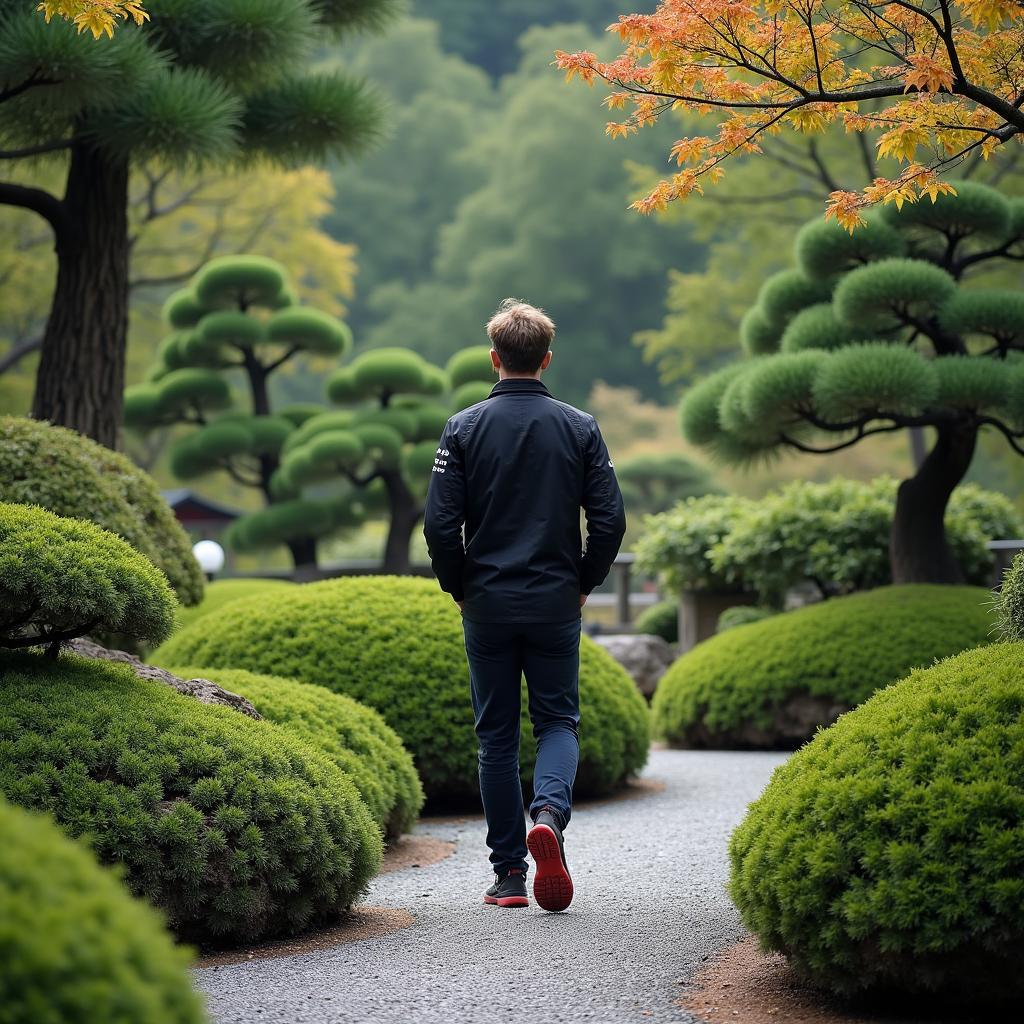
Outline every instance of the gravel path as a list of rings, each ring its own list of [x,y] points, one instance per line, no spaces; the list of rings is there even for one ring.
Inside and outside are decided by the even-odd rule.
[[[481,821],[421,823],[417,831],[457,842],[456,854],[441,863],[377,878],[366,900],[369,904],[409,909],[418,919],[411,929],[326,950],[197,971],[199,984],[208,993],[211,1015],[216,1024],[325,1024],[423,1022],[434,1024],[602,1022],[686,1022],[694,1019],[674,1005],[682,986],[710,955],[742,934],[737,917],[724,891],[727,836],[784,756],[774,754],[654,751],[644,777],[665,783],[663,792],[579,808],[565,837],[577,895],[568,913],[553,916],[537,909],[505,910],[483,906],[480,897],[489,880]]]

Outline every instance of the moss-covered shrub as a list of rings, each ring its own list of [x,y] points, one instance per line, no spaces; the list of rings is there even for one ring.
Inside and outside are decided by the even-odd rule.
[[[378,577],[337,579],[299,587],[285,595],[258,596],[234,602],[177,635],[153,656],[160,664],[241,668],[313,682],[377,708],[411,751],[429,800],[461,800],[477,794],[477,751],[461,622],[456,606],[431,580]],[[586,637],[581,645],[581,759],[577,782],[578,794],[596,794],[612,789],[644,766],[648,744],[648,718],[644,701],[623,669]],[[531,775],[535,752],[524,704],[524,722],[521,764],[525,779]]]
[[[59,515],[88,520],[120,536],[164,572],[182,605],[197,604],[203,595],[203,576],[191,552],[190,541],[152,479],[121,454],[112,451],[75,432],[33,420],[0,416],[0,501],[39,505]]]
[[[187,952],[174,946],[154,910],[131,898],[111,872],[100,869],[86,849],[71,841],[41,815],[30,815],[0,800],[0,1015],[7,1024],[109,1024],[116,1021],[137,1024],[200,1024],[205,1019],[200,1000],[190,985]]]
[[[63,518],[39,507],[0,503],[0,647],[24,647],[46,645],[55,656],[61,642],[93,632],[113,632],[157,644],[169,636],[174,626],[175,599],[161,570],[121,539],[89,522]]]
[[[741,748],[792,748],[809,739],[820,725],[826,725],[880,688],[906,675],[911,669],[988,642],[993,626],[990,594],[981,588],[920,585],[889,586],[812,605],[727,631],[701,643],[678,659],[662,679],[652,703],[656,733],[678,746]]]
[[[158,683],[137,678],[128,667],[66,655],[56,662],[28,654],[0,654],[0,794],[26,808],[48,811],[72,837],[85,835],[101,861],[123,864],[131,891],[164,909],[175,932],[189,941],[216,944],[298,932],[349,908],[380,864],[381,834],[349,778],[320,754],[269,722],[254,721],[230,709],[203,704]]]
[[[670,600],[664,600],[644,610],[637,618],[634,624],[636,632],[643,634],[651,634],[659,636],[670,644],[678,643],[678,624],[679,608],[677,602]]]
[[[228,602],[252,595],[294,586],[290,581],[270,579],[247,579],[240,578],[219,580],[208,583],[201,602],[190,608],[178,608],[177,621],[183,627],[191,624],[218,609]]]
[[[236,669],[183,668],[173,670],[184,678],[203,676],[248,699],[263,717],[282,726],[290,733],[317,748],[351,777],[363,800],[389,840],[396,839],[412,827],[423,805],[424,794],[411,757],[395,731],[389,727],[379,713],[353,699],[318,686],[280,677],[266,676]]]
[[[1024,931],[1024,644],[996,644],[951,658],[886,688],[823,732],[778,770],[733,837],[731,892],[747,927],[758,934],[765,948],[784,952],[798,971],[813,982],[843,994],[896,991],[979,1001],[1024,999],[1024,977],[1019,968]]]

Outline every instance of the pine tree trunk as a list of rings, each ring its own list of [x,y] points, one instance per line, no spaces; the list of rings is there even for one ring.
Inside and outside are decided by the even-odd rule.
[[[926,583],[955,584],[964,582],[963,573],[946,538],[944,520],[949,498],[969,469],[977,440],[977,427],[964,425],[939,427],[936,444],[927,455],[915,476],[903,482],[898,489],[896,507],[890,540],[890,557],[893,581],[897,583]]]
[[[306,582],[319,578],[317,547],[317,539],[310,537],[305,537],[286,542],[292,558],[295,570],[293,576],[297,582]]]
[[[381,476],[388,493],[390,509],[390,521],[382,567],[384,573],[401,575],[409,573],[411,563],[409,552],[412,536],[422,516],[422,510],[419,502],[409,488],[399,470],[393,470]]]
[[[128,161],[108,156],[81,143],[72,149],[64,202],[68,223],[56,236],[58,271],[53,303],[42,342],[32,415],[73,429],[111,448],[117,448],[121,434],[127,336],[129,239],[127,221]]]

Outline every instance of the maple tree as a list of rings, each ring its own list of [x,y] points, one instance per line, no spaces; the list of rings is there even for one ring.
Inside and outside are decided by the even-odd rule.
[[[37,9],[42,11],[47,22],[57,16],[72,22],[80,32],[89,31],[95,39],[105,35],[112,37],[117,22],[130,19],[140,26],[148,17],[143,4],[132,0],[44,0]]]
[[[869,437],[915,427],[928,429],[931,446],[916,472],[898,487],[890,545],[891,574],[895,582],[959,583],[964,577],[945,534],[945,515],[950,496],[969,470],[981,430],[994,432],[1024,456],[1024,298],[1017,287],[1000,287],[998,268],[1024,261],[1024,199],[1007,199],[999,191],[976,182],[957,181],[955,195],[939,195],[935,201],[873,210],[866,226],[852,235],[835,223],[815,218],[798,233],[795,246],[796,266],[767,278],[741,326],[741,341],[748,358],[723,367],[691,388],[682,399],[681,422],[685,436],[731,462],[745,463],[785,449],[817,454],[839,452]]]
[[[610,136],[629,136],[673,109],[718,115],[717,134],[679,138],[669,153],[680,170],[660,181],[633,206],[642,213],[658,211],[721,178],[726,160],[739,153],[759,153],[762,138],[787,131],[816,135],[840,121],[850,133],[878,132],[876,154],[897,159],[902,166],[896,178],[878,177],[860,192],[836,188],[829,197],[826,213],[850,231],[864,223],[864,207],[879,202],[900,205],[927,196],[934,200],[952,188],[940,175],[977,151],[987,158],[999,146],[1021,138],[1024,125],[1024,4],[1011,0],[662,0],[653,15],[626,14],[612,27],[627,47],[617,59],[602,62],[590,51],[556,52],[556,62],[570,77],[604,81],[613,89],[605,103],[626,116],[606,126]]]

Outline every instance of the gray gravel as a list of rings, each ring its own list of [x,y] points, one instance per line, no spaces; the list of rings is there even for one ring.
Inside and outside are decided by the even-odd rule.
[[[456,854],[437,865],[380,876],[368,894],[367,903],[409,909],[417,919],[414,926],[390,935],[300,955],[196,971],[200,987],[208,994],[211,1016],[219,1024],[327,1024],[408,1021],[454,1024],[482,1022],[685,1022],[693,1019],[674,1005],[685,984],[713,953],[743,933],[725,892],[727,836],[784,755],[749,753],[653,751],[645,776],[666,784],[663,793],[578,808],[565,837],[577,893],[569,912],[553,916],[538,909],[504,910],[481,905],[482,891],[490,881],[480,819],[458,823],[424,822],[417,831],[457,842]]]

